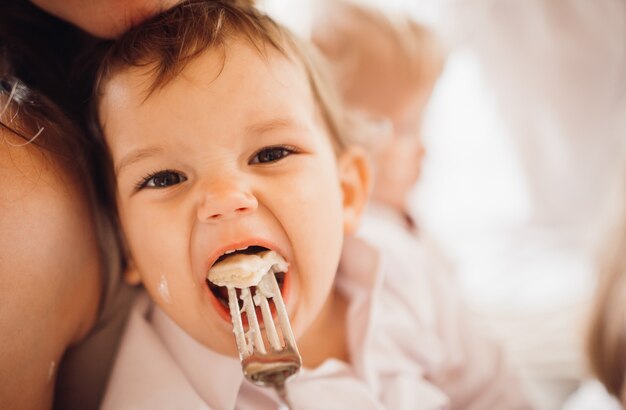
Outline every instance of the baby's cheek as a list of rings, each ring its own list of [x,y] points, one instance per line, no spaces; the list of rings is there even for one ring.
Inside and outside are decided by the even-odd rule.
[[[302,274],[302,280],[305,292],[308,296],[309,302],[316,308],[320,308],[334,282],[342,245],[343,235],[340,209],[328,210],[324,213],[325,218],[310,221],[304,225],[306,231],[303,237],[304,247],[301,253],[304,264]]]
[[[330,179],[325,179],[326,184],[320,184],[314,179],[310,179],[307,185],[303,184],[289,196],[283,208],[290,211],[289,219],[283,219],[284,228],[291,242],[296,260],[300,287],[297,303],[306,311],[298,314],[306,317],[308,323],[318,314],[332,286],[341,249],[341,243],[343,235],[342,220],[341,195],[337,187],[329,184]]]
[[[171,301],[171,282],[167,277],[170,273],[172,265],[181,264],[177,259],[176,232],[167,233],[167,228],[162,226],[162,223],[146,214],[128,215],[124,222],[124,231],[132,262],[138,270],[145,287],[153,289],[153,294],[161,299]]]
[[[143,275],[143,284],[153,300],[166,311],[173,308],[177,308],[184,305],[189,298],[192,297],[190,288],[186,287],[184,281],[179,280],[175,275],[170,275],[165,266],[161,268],[154,266],[145,268],[153,271]]]

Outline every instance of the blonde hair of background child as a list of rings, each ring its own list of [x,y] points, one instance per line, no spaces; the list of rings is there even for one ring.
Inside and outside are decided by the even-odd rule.
[[[316,24],[313,33],[314,42],[328,59],[332,59],[332,66],[340,93],[348,104],[357,108],[363,99],[363,94],[374,88],[381,82],[397,85],[403,90],[411,90],[422,87],[426,84],[432,85],[443,67],[444,53],[442,45],[438,39],[431,31],[403,15],[385,14],[378,10],[347,0],[332,0],[320,9],[322,16]]]

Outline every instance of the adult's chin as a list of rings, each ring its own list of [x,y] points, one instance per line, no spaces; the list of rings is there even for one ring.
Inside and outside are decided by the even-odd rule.
[[[107,39],[116,38],[132,27],[157,13],[177,4],[181,0],[30,0],[36,5],[47,12],[76,26],[94,36]]]

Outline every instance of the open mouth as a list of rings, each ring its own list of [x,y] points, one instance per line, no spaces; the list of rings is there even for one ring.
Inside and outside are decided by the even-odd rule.
[[[206,281],[210,291],[213,296],[213,303],[221,317],[231,323],[231,317],[229,307],[229,299],[227,286],[220,286],[214,283],[207,277]],[[224,266],[225,264],[246,259],[239,255],[262,255],[271,250],[261,246],[250,246],[244,249],[230,251],[220,256],[212,266],[212,268],[218,265]],[[288,279],[287,270],[272,273],[272,269],[262,273],[274,274],[280,289],[281,295],[284,297],[286,293]],[[234,286],[237,296],[237,300],[243,324],[247,327],[248,323],[247,316],[243,308],[243,302],[240,297],[241,295],[241,287]],[[263,319],[259,308],[257,306],[256,310],[258,321],[262,324]],[[252,297],[257,294],[257,286],[249,286]],[[270,303],[270,309],[273,316],[276,314],[274,305]]]

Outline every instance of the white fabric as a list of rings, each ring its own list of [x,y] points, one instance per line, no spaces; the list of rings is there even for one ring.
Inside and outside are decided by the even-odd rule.
[[[557,409],[584,375],[580,337],[585,309],[596,283],[596,250],[603,245],[605,220],[611,215],[611,207],[625,207],[616,197],[626,138],[626,2],[613,0],[422,0],[438,10],[438,28],[451,45],[451,53],[427,114],[424,132],[427,154],[421,183],[414,199],[420,223],[433,233],[458,268],[459,283],[473,310],[501,336],[511,354],[533,385],[534,404],[543,409]]]
[[[423,224],[439,238],[459,263],[461,284],[473,303],[491,309],[539,310],[569,304],[573,298],[586,297],[594,283],[593,259],[602,234],[604,218],[613,202],[626,141],[626,62],[623,51],[626,47],[626,2],[610,0],[590,1],[584,0],[484,0],[470,1],[449,0],[436,2],[441,16],[439,27],[452,46],[447,66],[434,94],[424,132],[428,152],[417,204]]]
[[[586,380],[565,403],[562,410],[622,410],[623,408],[617,399],[609,394],[601,383],[597,380]]]

